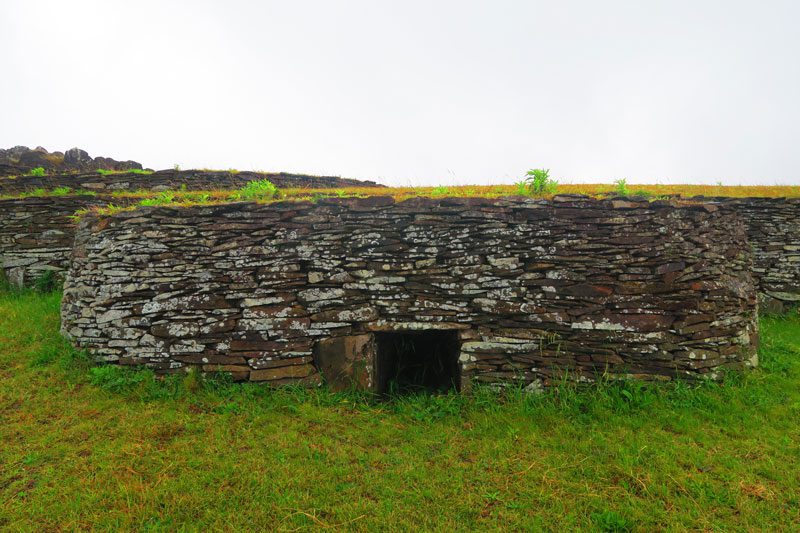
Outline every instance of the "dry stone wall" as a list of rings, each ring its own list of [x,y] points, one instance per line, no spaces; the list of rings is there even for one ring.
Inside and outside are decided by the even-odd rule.
[[[16,195],[39,189],[51,190],[62,187],[69,187],[74,190],[87,190],[97,192],[110,192],[122,190],[151,190],[155,191],[184,188],[188,190],[232,190],[241,188],[251,181],[267,179],[280,188],[333,188],[356,187],[381,187],[378,183],[330,176],[314,176],[286,173],[232,172],[228,171],[176,170],[165,170],[146,174],[129,173],[101,174],[96,172],[39,176],[0,177],[0,195]]]
[[[18,195],[38,189],[51,190],[66,186],[75,191],[95,191],[97,196],[90,195],[25,197],[0,199],[0,273],[15,286],[28,286],[44,273],[51,271],[61,277],[68,264],[75,232],[75,224],[70,218],[76,211],[94,206],[104,206],[110,203],[120,206],[137,202],[134,198],[112,197],[109,193],[118,190],[148,190],[155,191],[173,189],[204,190],[213,189],[232,190],[240,188],[252,180],[268,179],[281,188],[296,187],[327,188],[361,186],[379,186],[373,182],[364,182],[335,177],[319,177],[281,173],[273,174],[244,172],[174,171],[170,170],[146,174],[112,174],[102,175],[95,172],[80,174],[66,174],[47,176],[21,176],[13,178],[0,178],[0,195]]]
[[[70,197],[0,199],[0,272],[12,285],[19,286],[29,285],[48,271],[59,275],[67,269],[72,251],[76,223],[70,218],[77,210],[94,205],[104,205],[109,202],[93,196]]]
[[[756,298],[751,253],[740,217],[712,205],[589,199],[562,195],[552,200],[453,198],[435,200],[419,198],[397,203],[389,197],[258,204],[246,203],[185,208],[149,207],[105,217],[88,216],[79,227],[62,306],[62,332],[102,361],[147,366],[164,373],[195,365],[206,371],[226,371],[238,380],[319,383],[323,367],[329,380],[351,379],[358,387],[375,388],[381,379],[377,361],[406,341],[422,346],[436,337],[442,350],[455,348],[455,380],[464,389],[474,382],[520,382],[535,389],[569,373],[574,379],[591,380],[604,373],[654,379],[716,377],[721,369],[755,364],[757,337]]]
[[[69,218],[77,209],[110,203],[124,204],[126,199],[106,197],[77,196],[73,197],[25,198],[0,200],[0,267],[14,284],[28,284],[43,272],[51,270],[59,273],[68,262],[75,226]],[[717,203],[723,209],[739,214],[746,224],[747,234],[754,251],[754,263],[753,272],[757,282],[761,299],[761,311],[768,313],[781,313],[800,303],[800,199],[772,198],[700,198],[694,200]],[[37,179],[35,185],[50,188],[64,185],[62,181],[49,183],[46,177]],[[216,186],[236,187],[242,184],[223,181]],[[164,188],[179,188],[178,182],[168,181]],[[83,182],[73,188],[92,188],[91,182]],[[102,187],[113,188],[113,182],[104,182]],[[87,179],[97,179],[100,175],[90,174]],[[80,178],[72,174],[69,179]],[[155,183],[166,183],[160,179]],[[204,179],[214,179],[204,175]]]
[[[780,313],[800,303],[800,198],[714,198],[724,209],[736,213],[745,221],[748,238],[754,250],[754,262],[753,271],[758,283],[763,311],[769,313]]]

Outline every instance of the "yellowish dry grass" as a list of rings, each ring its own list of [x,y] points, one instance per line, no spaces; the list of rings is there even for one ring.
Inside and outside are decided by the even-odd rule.
[[[515,185],[470,185],[464,186],[412,187],[351,187],[334,189],[330,188],[288,188],[280,190],[280,198],[257,200],[263,203],[278,201],[314,201],[323,197],[347,197],[390,196],[399,201],[415,197],[472,197],[493,198],[520,195],[522,191]],[[800,186],[733,186],[677,184],[652,184],[648,185],[631,185],[627,187],[628,195],[655,198],[674,196],[689,198],[700,196],[711,197],[775,197],[800,198]],[[144,190],[112,192],[108,206],[104,208],[93,208],[89,211],[106,214],[133,209],[143,200],[148,201],[148,205],[188,206],[201,204],[210,205],[225,203],[238,200],[238,191],[217,189],[196,191],[178,190],[159,192]],[[617,188],[612,184],[560,184],[555,194],[582,194],[594,197],[617,193]],[[0,199],[29,196],[62,196],[54,191],[38,190],[15,196],[0,196]],[[94,194],[87,191],[73,190],[69,195]],[[552,193],[541,197],[553,197]]]
[[[466,185],[468,186],[408,187],[350,187],[337,189],[325,188],[292,188],[280,189],[284,198],[311,198],[315,196],[391,196],[399,200],[420,196],[427,197],[499,197],[519,194],[515,185]],[[644,193],[651,196],[679,195],[683,197],[704,196],[747,197],[800,197],[800,186],[732,186],[673,184],[668,185],[658,184],[656,185],[629,185],[628,189],[632,195]],[[582,194],[593,196],[612,193],[616,190],[614,184],[560,184],[555,194]],[[177,192],[176,196],[186,195],[193,196],[207,194],[213,200],[227,200],[232,192],[224,190],[208,190],[206,191]],[[155,194],[150,191],[115,192],[114,197],[125,198],[148,198]]]

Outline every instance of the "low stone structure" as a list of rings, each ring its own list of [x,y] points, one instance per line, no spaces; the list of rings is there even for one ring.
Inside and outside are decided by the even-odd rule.
[[[92,206],[106,205],[109,201],[91,196],[0,199],[0,274],[17,287],[29,285],[46,273],[51,272],[60,275],[67,269],[72,251],[76,223],[71,218],[77,210]]]
[[[603,374],[651,379],[715,377],[725,368],[749,366],[756,363],[757,319],[751,252],[740,217],[710,204],[592,199],[561,195],[550,201],[529,199],[419,198],[397,203],[389,197],[323,199],[318,202],[239,203],[216,206],[142,208],[109,216],[88,216],[81,222],[63,300],[61,331],[100,360],[170,372],[193,366],[251,381],[319,383],[323,377],[335,387],[355,386],[385,392],[395,387],[466,388],[473,382],[517,383],[536,389],[568,374],[572,379],[592,380]]]
[[[357,187],[383,187],[373,181],[364,181],[333,176],[315,176],[287,173],[270,173],[254,172],[187,170],[163,170],[148,174],[126,173],[101,174],[96,172],[31,176],[0,177],[0,195],[17,195],[39,189],[51,190],[63,187],[69,187],[74,190],[84,190],[96,192],[130,191],[141,190],[155,191],[184,189],[189,190],[237,190],[251,181],[267,179],[280,188],[334,188]]]
[[[783,313],[789,308],[800,304],[800,198],[713,198],[722,208],[739,215],[746,224],[747,234],[754,251],[754,263],[753,272],[758,284],[761,301],[761,310],[766,313]]]
[[[65,210],[73,206],[77,209],[110,203],[122,206],[131,199],[94,196],[36,198],[0,199],[0,269],[13,280],[24,280],[28,283],[39,273],[50,270],[58,272],[68,263],[75,226]],[[772,198],[696,198],[690,200],[716,203],[723,209],[739,214],[745,223],[748,236],[754,251],[754,272],[761,299],[761,310],[766,313],[781,313],[800,303],[800,199]],[[18,269],[23,262],[29,274],[22,276]],[[20,220],[25,220],[24,231],[20,231]],[[58,239],[53,239],[54,231],[60,232]],[[88,178],[95,179],[99,175],[91,174]],[[48,202],[52,204],[50,209],[45,206]]]
[[[236,190],[255,180],[268,179],[281,188],[299,188],[380,187],[377,183],[334,177],[320,177],[283,173],[270,174],[251,172],[203,171],[179,171],[170,170],[146,174],[123,173],[102,175],[96,172],[45,176],[26,176],[0,178],[0,194],[19,195],[39,189],[52,190],[65,187],[72,189],[72,196],[30,196],[0,199],[0,275],[4,276],[15,286],[28,286],[45,272],[52,272],[61,277],[69,261],[76,225],[70,217],[78,210],[111,204],[123,206],[138,202],[138,198],[112,197],[109,193],[118,190],[146,190],[153,191],[186,189],[191,190]],[[75,191],[90,191],[97,195],[75,194]]]

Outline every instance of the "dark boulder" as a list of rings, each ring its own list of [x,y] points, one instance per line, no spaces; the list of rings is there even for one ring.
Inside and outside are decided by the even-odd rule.
[[[43,168],[47,174],[81,172],[100,170],[109,170],[120,171],[134,169],[142,169],[142,165],[134,161],[118,161],[111,158],[103,157],[92,158],[86,151],[79,148],[73,148],[64,152],[49,152],[41,146],[31,149],[25,146],[15,146],[8,149],[0,149],[0,176],[23,175],[38,167]]]

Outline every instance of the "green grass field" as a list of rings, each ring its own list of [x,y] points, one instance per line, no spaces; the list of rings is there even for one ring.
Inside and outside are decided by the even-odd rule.
[[[148,372],[93,366],[58,337],[59,294],[7,293],[0,294],[0,529],[34,531],[103,529],[128,530],[350,529],[363,531],[492,529],[634,531],[671,530],[800,530],[800,317],[762,320],[761,368],[746,374],[731,374],[724,384],[691,388],[684,385],[603,384],[579,391],[567,386],[535,396],[479,390],[472,396],[412,397],[379,404],[356,394],[334,394],[324,390],[278,389],[205,380],[194,374],[158,381]]]

